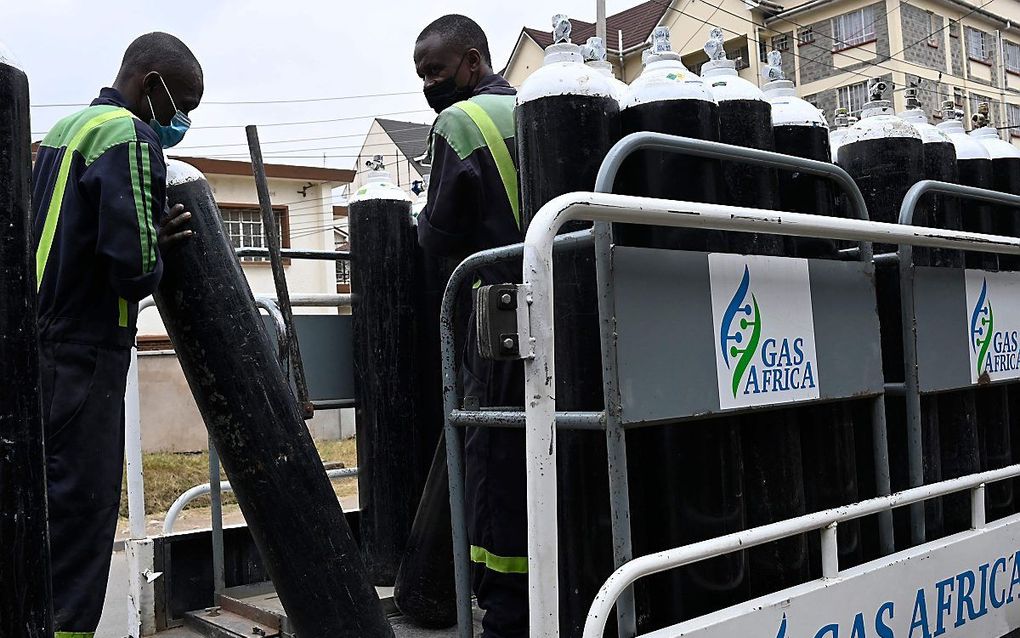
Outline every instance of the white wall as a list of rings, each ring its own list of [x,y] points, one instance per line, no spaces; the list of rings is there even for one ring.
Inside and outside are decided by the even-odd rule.
[[[309,181],[270,178],[269,183],[271,202],[288,206],[291,249],[334,250],[332,189],[337,184],[323,183],[308,189],[304,198],[299,192]],[[332,261],[294,259],[284,267],[290,293],[336,293],[335,266]],[[207,175],[217,202],[225,204],[240,204],[259,207],[253,178],[239,176]],[[254,295],[275,295],[275,287],[269,262],[243,263],[243,268]],[[166,331],[156,309],[145,311],[139,319],[138,332],[139,336],[166,336]],[[295,313],[311,314],[336,312],[329,309],[295,308]]]
[[[357,174],[351,186],[352,194],[363,184],[368,171],[365,166],[365,160],[371,160],[375,154],[382,155],[386,168],[395,182],[399,186],[413,199],[417,197],[411,190],[412,182],[423,178],[413,164],[403,154],[378,122],[374,120],[371,126],[359,155],[355,168]]]

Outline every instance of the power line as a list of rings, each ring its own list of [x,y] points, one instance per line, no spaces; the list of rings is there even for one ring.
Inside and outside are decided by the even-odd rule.
[[[403,91],[398,92],[352,95],[325,97],[269,100],[234,100],[212,101],[202,100],[201,106],[218,105],[252,105],[312,103],[387,97],[412,95],[420,93],[420,91]],[[87,106],[91,103],[60,103],[32,104],[31,108],[66,108]]]
[[[321,120],[300,121],[288,122],[272,122],[255,124],[260,128],[264,128],[280,126],[293,126],[330,123],[361,120],[368,119],[375,119],[379,117],[428,112],[432,112],[431,109],[418,109],[412,110],[384,113],[325,119]],[[189,130],[202,130],[225,129],[245,128],[247,124],[237,124],[233,125],[222,125],[194,126]],[[33,131],[31,135],[40,135],[45,136],[48,132],[39,132]]]
[[[261,145],[303,142],[310,141],[319,141],[355,137],[364,137],[368,134],[360,133],[353,133],[340,135],[304,138],[263,141]],[[241,146],[247,146],[247,142],[238,142],[238,143],[202,145],[175,147],[176,150],[184,150]],[[420,124],[412,127],[385,131],[388,134],[412,131],[416,131],[423,127],[429,127],[432,125],[424,124]]]

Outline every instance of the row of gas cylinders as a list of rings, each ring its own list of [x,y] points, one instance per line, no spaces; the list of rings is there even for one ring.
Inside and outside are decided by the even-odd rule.
[[[566,192],[591,191],[606,153],[624,134],[648,131],[726,143],[839,164],[857,181],[874,221],[896,222],[906,189],[921,179],[935,179],[1020,193],[1020,155],[985,122],[968,136],[957,113],[950,108],[938,128],[929,124],[912,90],[906,112],[897,116],[882,94],[888,87],[877,80],[859,121],[831,132],[820,110],[796,96],[793,83],[783,78],[779,53],[771,52],[763,90],[738,75],[735,61],[726,59],[721,31],[713,30],[705,49],[709,56],[700,76],[687,69],[670,45],[668,28],[656,28],[640,75],[628,86],[614,79],[601,42],[594,38],[582,47],[570,42],[570,21],[557,15],[544,65],[524,82],[517,95],[515,139],[523,222],[526,227],[545,203]],[[871,407],[866,400],[777,409],[628,431],[627,437],[633,554],[637,556],[860,500],[877,494]],[[643,149],[623,162],[614,193],[835,216],[849,215],[830,182],[814,175]],[[561,636],[579,636],[595,593],[614,568],[605,436],[598,432],[562,431],[558,434]],[[639,630],[648,631],[817,577],[821,571],[816,536],[801,536],[646,578],[635,589]],[[604,406],[594,255],[588,250],[554,255],[557,410],[600,411]],[[1010,463],[1012,453],[1007,389],[990,388],[997,395],[978,414],[975,390],[924,399],[926,483]],[[738,233],[614,224],[614,243],[625,246],[828,259],[840,259],[841,242]],[[877,279],[886,382],[904,379],[896,272],[879,271]],[[962,216],[960,204],[948,198],[928,198],[916,223],[1016,235],[1009,222],[993,227],[990,207]],[[880,556],[878,520],[865,519],[839,526],[840,566],[844,568]],[[907,488],[906,431],[903,399],[886,397],[893,489]],[[928,506],[929,539],[964,528],[967,504],[948,499]],[[952,251],[917,251],[914,260],[927,266],[964,267],[964,255]],[[1006,484],[989,499],[999,516],[1012,510],[1012,487]],[[1009,267],[994,257],[967,255],[966,267]],[[896,523],[898,549],[911,540],[905,518]],[[381,190],[367,191],[352,200],[352,215],[360,198],[388,198]],[[410,203],[393,188],[404,212]],[[587,225],[574,221],[564,233]]]

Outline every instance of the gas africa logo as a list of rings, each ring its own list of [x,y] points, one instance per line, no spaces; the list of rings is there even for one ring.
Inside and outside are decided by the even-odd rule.
[[[743,275],[736,291],[731,299],[723,316],[720,334],[720,346],[725,364],[732,371],[731,382],[732,393],[735,398],[740,385],[756,352],[761,336],[761,315],[757,300],[752,292],[750,303],[746,302],[750,286],[750,274],[748,268],[745,264]],[[744,348],[739,347],[746,338],[747,342]],[[732,340],[733,345],[729,345]]]
[[[976,374],[980,377],[985,367],[988,351],[991,344],[994,327],[994,318],[991,304],[987,291],[987,278],[982,283],[981,291],[972,313],[970,328],[971,336],[971,346],[973,351],[977,356]]]
[[[730,389],[733,397],[809,389],[816,387],[813,365],[808,356],[804,337],[795,335],[778,337],[770,336],[777,331],[789,327],[778,325],[767,334],[764,330],[763,314],[757,297],[751,289],[751,277],[749,269],[745,264],[741,279],[724,313],[720,324],[719,345],[724,363],[731,372]]]

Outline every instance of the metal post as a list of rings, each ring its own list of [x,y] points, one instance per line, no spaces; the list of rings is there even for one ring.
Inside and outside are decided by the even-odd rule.
[[[599,222],[594,225],[595,239],[596,268],[599,296],[600,333],[602,353],[606,436],[614,560],[614,567],[618,568],[633,558],[631,530],[629,485],[626,441],[625,432],[620,419],[621,411],[615,337],[615,293],[612,275],[612,227],[610,223]],[[621,638],[628,638],[637,634],[635,603],[633,589],[628,589],[617,604],[618,633]]]
[[[286,277],[281,256],[281,245],[276,216],[272,208],[271,199],[256,126],[249,125],[245,128],[249,147],[253,172],[261,211],[263,226],[269,253],[279,308],[286,322],[289,352],[290,371],[298,394],[298,399],[306,419],[311,418],[314,413],[314,408],[309,400],[308,389],[301,358],[299,344],[293,322],[293,317]]]
[[[821,529],[822,577],[828,579],[837,577],[839,572],[838,557],[838,544],[837,523],[833,522]]]
[[[144,489],[140,411],[138,364],[137,348],[132,346],[130,364],[127,379],[124,405],[125,413],[125,456],[130,535],[132,539],[143,539],[147,536],[145,518]],[[151,296],[139,304],[139,315],[145,307],[154,305]]]
[[[224,545],[223,534],[222,499],[220,479],[220,467],[219,458],[213,441],[210,436],[208,440],[209,456],[209,473],[211,513],[212,557],[214,593],[217,597],[225,589],[225,583]]]
[[[891,484],[888,447],[888,436],[884,395],[879,395],[872,400],[872,427],[874,467],[877,496],[883,496],[891,494]],[[892,554],[895,550],[893,515],[891,510],[886,510],[878,513],[880,552],[884,555]]]
[[[985,526],[986,522],[985,491],[985,484],[983,483],[971,489],[971,507],[972,529],[979,529]]]
[[[606,31],[607,27],[606,22],[606,0],[596,0],[596,36],[600,38],[605,44],[607,35]]]

